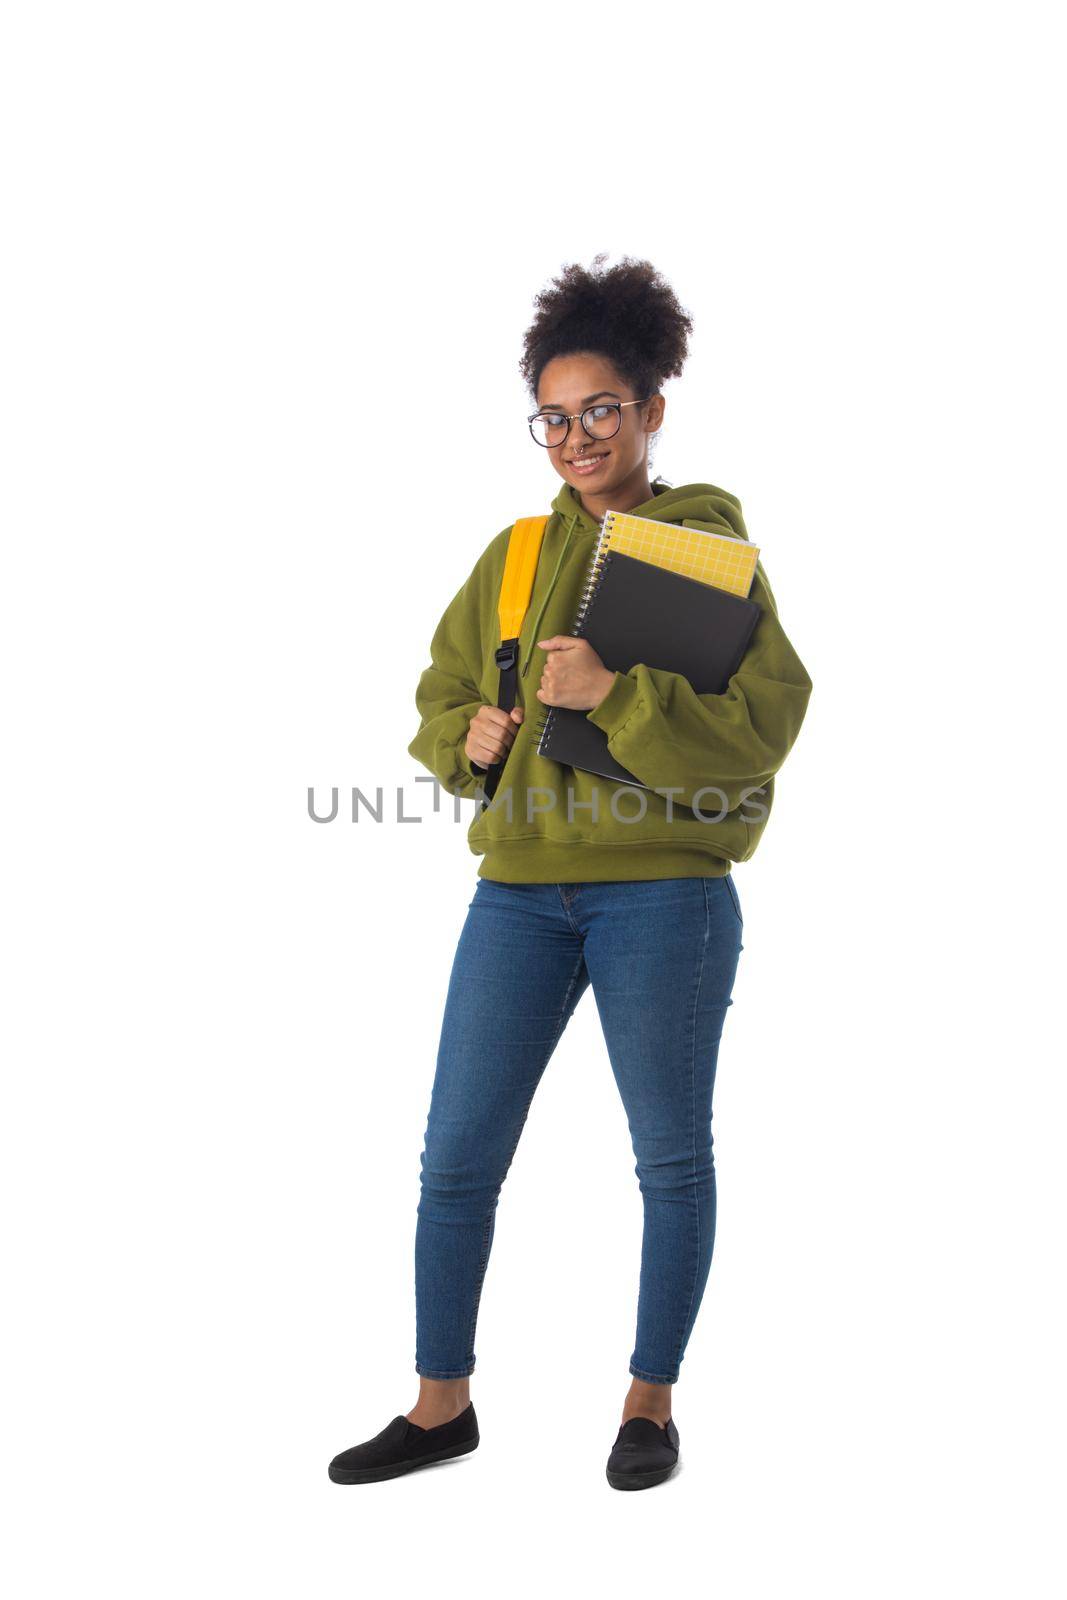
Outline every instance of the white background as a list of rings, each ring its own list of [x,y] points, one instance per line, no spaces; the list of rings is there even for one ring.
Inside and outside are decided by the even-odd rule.
[[[1060,60],[1038,6],[959,6],[375,8],[215,4],[12,7],[3,28],[3,663],[5,1010],[5,1502],[17,1594],[325,1596],[411,1592],[487,1597],[560,1585],[732,1597],[1062,1594],[1052,1519],[1062,1500],[1062,975],[1059,941],[1063,372]],[[684,1466],[655,1494],[621,1497],[602,1476],[629,1376],[641,1208],[625,1124],[589,997],[549,1067],[504,1193],[478,1334],[481,1450],[459,1463],[364,1489],[329,1484],[327,1461],[414,1403],[413,1238],[421,1143],[447,972],[478,869],[460,825],[433,815],[406,750],[432,626],[488,541],[517,516],[545,511],[559,480],[528,438],[518,361],[534,295],[561,267],[603,250],[653,259],[696,320],[689,367],[670,385],[654,470],[736,493],[815,693],[757,856],[737,871],[747,929],[715,1094],[720,1226],[710,1285],[675,1394]],[[314,826],[305,807],[309,784],[421,795],[424,822]]]

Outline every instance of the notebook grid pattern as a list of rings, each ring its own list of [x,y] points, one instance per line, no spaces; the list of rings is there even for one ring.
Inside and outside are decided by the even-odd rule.
[[[602,535],[597,548],[598,562],[608,550],[614,550],[746,598],[749,596],[761,548],[734,536],[714,534],[609,510],[605,516]]]

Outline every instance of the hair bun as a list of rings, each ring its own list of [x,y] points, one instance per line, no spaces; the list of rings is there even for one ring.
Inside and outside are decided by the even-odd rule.
[[[674,291],[650,261],[623,256],[616,266],[604,268],[607,252],[598,253],[589,268],[576,263],[568,264],[535,299],[535,316],[525,335],[520,370],[535,401],[543,368],[555,357],[583,352],[600,353],[612,362],[621,376],[642,398],[657,392],[666,379],[680,375],[687,357],[693,319],[680,304]]]

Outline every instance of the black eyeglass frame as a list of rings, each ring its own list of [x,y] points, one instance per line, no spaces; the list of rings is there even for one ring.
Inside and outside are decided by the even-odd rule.
[[[557,412],[546,412],[540,409],[528,417],[528,427],[534,442],[544,448],[557,448],[567,441],[574,420],[580,420],[583,430],[590,439],[600,442],[615,436],[621,428],[621,409],[625,406],[643,404],[656,396],[648,396],[643,399],[620,402],[599,401],[584,408],[581,413],[569,414]],[[585,424],[584,418],[587,413],[604,407],[615,410],[617,417],[617,426],[610,435],[594,435]],[[547,415],[564,417],[567,421],[567,429],[560,440],[551,444],[538,438],[534,430],[535,421]]]

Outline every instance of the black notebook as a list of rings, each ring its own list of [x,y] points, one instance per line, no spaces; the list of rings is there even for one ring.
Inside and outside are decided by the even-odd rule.
[[[638,664],[683,675],[698,694],[722,694],[740,665],[762,610],[757,602],[616,551],[607,552],[584,594],[573,633],[588,640],[608,669],[625,673]],[[550,706],[540,726],[538,753],[554,761],[638,787],[650,789],[611,756],[605,732],[587,719],[586,711]]]

